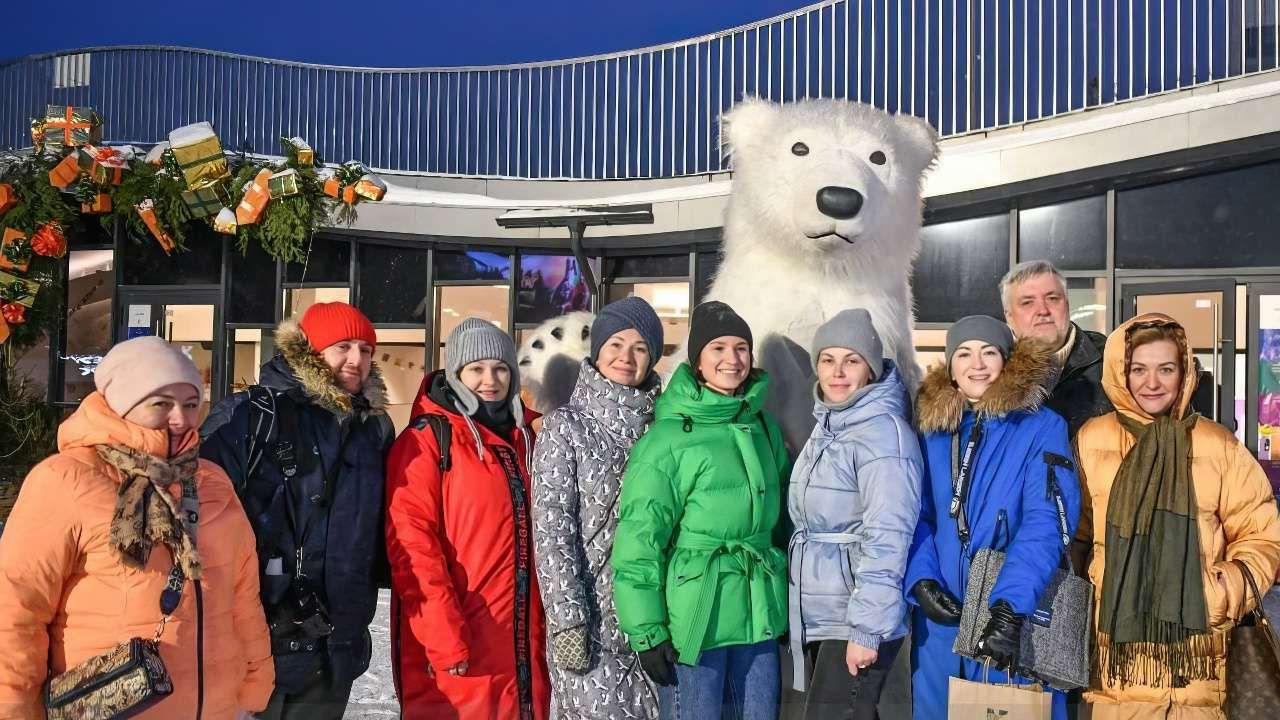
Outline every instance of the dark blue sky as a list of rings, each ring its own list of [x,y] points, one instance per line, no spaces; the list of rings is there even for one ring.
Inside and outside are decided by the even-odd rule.
[[[197,3],[138,0],[72,0],[53,7],[40,3],[13,2],[4,13],[6,31],[0,58],[97,45],[158,44],[214,49],[274,58],[335,64],[389,67],[489,64],[555,59],[632,48],[691,37],[770,16],[809,4],[804,0],[384,0],[380,2],[361,0],[281,3],[268,0]]]

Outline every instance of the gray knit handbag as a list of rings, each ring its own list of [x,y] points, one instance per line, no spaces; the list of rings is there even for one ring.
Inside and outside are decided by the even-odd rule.
[[[1057,569],[1039,599],[1034,613],[1027,617],[1023,624],[1017,674],[1042,681],[1054,688],[1065,691],[1089,686],[1089,643],[1093,613],[1094,590],[1092,583],[1071,573],[1069,559],[1066,569]],[[991,593],[1005,561],[1005,552],[984,548],[978,552],[971,563],[958,634],[952,650],[956,653],[973,659],[980,635],[990,618]]]

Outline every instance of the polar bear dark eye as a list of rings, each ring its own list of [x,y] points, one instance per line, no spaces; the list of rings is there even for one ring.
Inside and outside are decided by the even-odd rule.
[[[797,142],[792,146],[791,151],[794,155],[801,156],[806,156],[809,152],[809,148],[804,142]]]
[[[872,163],[876,165],[885,165],[887,161],[887,158],[884,152],[877,150],[872,153],[869,158]]]
[[[538,339],[533,341],[532,346],[534,349],[538,349],[540,350],[544,348],[544,344],[542,340]]]

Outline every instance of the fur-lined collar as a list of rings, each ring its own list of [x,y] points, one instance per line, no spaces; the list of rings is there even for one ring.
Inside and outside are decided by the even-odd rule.
[[[295,320],[290,319],[282,322],[275,332],[275,341],[278,350],[298,381],[308,399],[342,419],[352,413],[352,396],[337,385],[333,372],[318,352],[312,349],[303,331]],[[373,363],[368,377],[360,394],[368,401],[369,411],[360,420],[372,415],[385,414],[387,402],[386,386],[377,364]]]
[[[1054,373],[1053,350],[1041,343],[1024,340],[1016,343],[1013,350],[1000,375],[974,406],[975,411],[987,417],[1002,417],[1014,411],[1035,412],[1049,395],[1044,386]],[[955,385],[945,364],[938,364],[930,369],[923,381],[916,401],[916,417],[918,429],[923,432],[954,432],[959,428],[968,401]]]

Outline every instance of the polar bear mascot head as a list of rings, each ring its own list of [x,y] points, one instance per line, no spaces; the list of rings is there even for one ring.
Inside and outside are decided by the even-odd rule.
[[[905,115],[892,116],[869,105],[833,100],[809,100],[782,105],[749,98],[728,112],[723,123],[733,167],[732,191],[726,213],[722,262],[706,299],[726,301],[750,324],[756,341],[756,363],[770,372],[771,390],[767,407],[779,421],[792,452],[801,448],[812,426],[813,374],[808,351],[816,327],[841,310],[861,306],[869,311],[884,342],[886,356],[893,360],[913,392],[919,379],[911,335],[913,308],[910,280],[912,262],[918,251],[922,208],[921,187],[924,174],[938,156],[937,134],[925,120]]]
[[[581,361],[590,354],[590,329],[595,317],[591,312],[579,311],[552,318],[539,325],[521,344],[517,356],[525,402],[536,411],[545,415],[567,403],[576,383]]]

